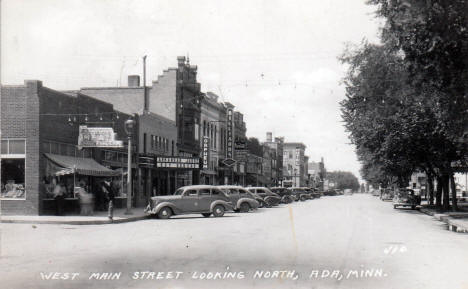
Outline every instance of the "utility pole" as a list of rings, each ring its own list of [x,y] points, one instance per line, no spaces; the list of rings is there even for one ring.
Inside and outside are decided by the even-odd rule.
[[[149,99],[147,95],[146,82],[146,61],[147,55],[143,56],[143,80],[144,98],[144,111],[146,114],[149,110]]]

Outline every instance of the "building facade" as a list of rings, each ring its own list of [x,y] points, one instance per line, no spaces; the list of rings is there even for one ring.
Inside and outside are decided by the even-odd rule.
[[[202,167],[200,172],[201,176],[200,183],[216,185],[224,183],[224,177],[220,170],[219,163],[225,158],[226,148],[226,108],[222,103],[218,102],[218,96],[211,92],[207,92],[202,99],[201,106],[201,116],[200,125],[201,134],[200,143],[202,163]]]
[[[128,87],[106,87],[82,88],[81,92],[112,104],[123,112],[135,115],[138,124],[139,144],[138,148],[140,164],[138,171],[137,202],[139,206],[146,204],[152,195],[163,195],[173,193],[178,187],[199,183],[200,131],[201,98],[200,85],[197,81],[197,66],[191,65],[185,57],[179,55],[177,68],[167,68],[149,87],[144,83],[140,85],[140,77],[136,75],[128,76]],[[190,163],[187,167],[184,163]]]
[[[48,190],[52,180],[61,185],[64,198],[63,209],[76,210],[78,200],[73,193],[77,182],[83,183],[89,191],[95,191],[99,180],[105,177],[114,177],[119,185],[119,197],[126,193],[123,189],[123,173],[126,169],[126,154],[125,145],[127,138],[123,123],[131,116],[115,110],[112,105],[77,92],[60,92],[43,86],[41,81],[31,80],[21,85],[1,87],[1,162],[2,214],[14,214],[37,215],[54,213],[55,203]],[[122,141],[120,147],[106,149],[122,156],[120,162],[116,162],[112,168],[103,165],[102,161],[106,150],[99,148],[82,146],[78,144],[79,133],[83,127],[94,127],[110,129],[116,134],[111,137]],[[103,205],[102,201],[96,196],[96,206]],[[133,142],[137,143],[136,133]]]
[[[306,185],[305,178],[305,151],[306,147],[303,143],[290,142],[284,143],[283,150],[283,185],[285,186],[302,187]]]

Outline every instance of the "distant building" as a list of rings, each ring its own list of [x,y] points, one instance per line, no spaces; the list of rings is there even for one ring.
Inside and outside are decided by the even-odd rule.
[[[322,157],[320,162],[308,162],[308,173],[310,182],[310,186],[313,186],[317,188],[323,189],[323,183],[325,176],[326,173],[323,159]]]
[[[267,132],[266,136],[266,140],[263,144],[271,149],[271,157],[272,161],[271,170],[272,170],[271,175],[271,186],[281,186],[283,178],[283,153],[284,137],[276,137],[273,141],[273,137],[271,132]]]
[[[304,160],[305,160],[305,152],[306,146],[302,143],[289,142],[291,143],[284,143],[283,150],[283,185],[290,185],[294,187],[300,187],[306,185],[305,175],[305,171],[306,167]]]
[[[201,183],[216,185],[224,183],[224,174],[220,172],[219,167],[220,160],[225,159],[226,149],[226,135],[227,119],[226,108],[223,103],[218,102],[218,96],[211,92],[207,92],[203,97],[201,103],[201,132],[200,145],[201,151],[200,155],[202,159],[201,178]]]

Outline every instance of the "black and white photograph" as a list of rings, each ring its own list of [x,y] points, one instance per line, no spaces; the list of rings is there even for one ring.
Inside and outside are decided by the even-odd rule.
[[[286,288],[315,289],[468,289],[468,0],[0,0],[0,289],[73,289],[77,288],[114,289]]]

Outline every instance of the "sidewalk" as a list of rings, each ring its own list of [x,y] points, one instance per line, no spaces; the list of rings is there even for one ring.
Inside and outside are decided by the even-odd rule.
[[[447,224],[450,231],[468,233],[468,213],[466,210],[468,204],[465,203],[460,205],[460,206],[464,212],[447,212],[441,213],[437,212],[434,208],[430,208],[426,206],[422,206],[419,210],[423,213],[432,216],[436,219]]]
[[[12,223],[35,224],[56,224],[79,225],[96,225],[131,222],[150,218],[143,212],[145,208],[132,208],[132,215],[125,215],[126,209],[114,209],[114,217],[112,221],[107,218],[107,211],[95,211],[93,216],[68,215],[62,216],[42,216],[12,215],[4,215],[0,216],[0,223]]]

